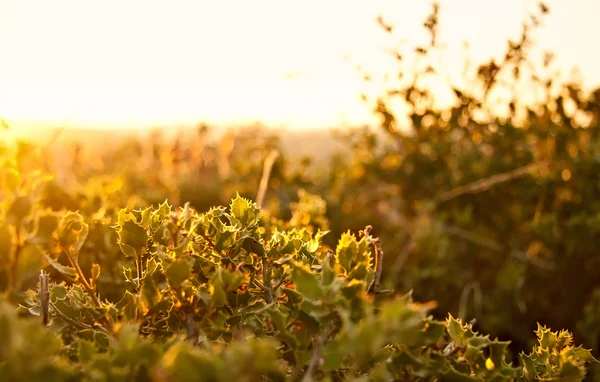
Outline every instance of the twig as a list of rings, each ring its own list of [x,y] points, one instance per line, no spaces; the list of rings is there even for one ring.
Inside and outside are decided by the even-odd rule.
[[[96,329],[105,333],[110,334],[108,330],[105,328],[101,326],[97,325],[90,325],[79,322],[72,319],[67,316],[58,309],[53,302],[50,301],[49,304],[52,308],[54,312],[58,314],[59,317],[65,321],[70,324],[82,330],[90,330]]]
[[[440,195],[433,200],[434,204],[434,208],[440,204],[467,193],[478,193],[486,190],[497,184],[506,182],[522,176],[527,175],[530,171],[549,166],[551,161],[545,161],[543,162],[530,164],[513,170],[488,177],[453,189]]]
[[[486,190],[500,183],[503,183],[527,175],[530,171],[551,165],[551,161],[545,161],[543,162],[530,164],[510,171],[498,174],[482,179],[473,182],[462,186],[457,187],[449,191],[443,193],[428,202],[417,215],[414,220],[417,222],[427,214],[432,212],[441,204],[462,195],[470,193],[478,193]],[[392,266],[391,271],[392,277],[395,278],[403,268],[416,244],[417,239],[417,235],[413,232],[404,248]]]
[[[474,303],[477,315],[481,316],[482,312],[481,310],[482,302],[482,294],[480,284],[476,281],[472,281],[464,287],[463,291],[462,291],[459,303],[458,318],[465,320],[466,318],[467,299],[471,290],[473,293]]]
[[[276,150],[272,150],[265,160],[263,167],[263,171],[256,199],[256,203],[259,208],[262,207],[267,190],[272,168],[276,159],[279,157],[279,152]]]
[[[382,249],[381,244],[380,238],[375,238],[371,237],[372,226],[368,225],[361,234],[370,238],[370,243],[374,246],[375,260],[375,266],[374,264],[375,271],[374,278],[368,288],[367,292],[370,294],[375,294],[379,291],[379,287],[383,270],[383,259],[384,253]]]
[[[491,239],[475,234],[460,227],[451,225],[445,225],[441,223],[439,224],[445,231],[486,248],[499,252],[508,249],[507,247]],[[543,269],[548,270],[552,270],[555,268],[555,264],[551,261],[544,260],[530,257],[523,251],[515,249],[510,249],[510,256]]]
[[[39,277],[39,294],[41,310],[42,324],[47,327],[48,321],[49,305],[50,301],[49,288],[49,275],[42,270]]]
[[[90,296],[95,305],[99,308],[103,309],[102,303],[96,294],[96,290],[91,285],[86,278],[77,260],[75,260],[68,250],[63,248],[68,259],[71,264],[78,274],[81,284]],[[110,320],[105,316],[101,319],[112,332],[113,326]]]
[[[447,225],[440,223],[440,227],[447,232],[453,235],[458,236],[466,240],[479,245],[488,249],[496,251],[501,251],[504,247],[503,245],[493,240],[486,237],[481,236],[457,226],[453,225]]]
[[[78,274],[79,278],[81,284],[88,293],[98,308],[102,308],[102,305],[95,293],[94,288],[90,285],[78,263],[70,253],[67,249],[64,249],[66,255],[69,261]]]
[[[266,257],[262,257],[262,269],[263,277],[264,289],[266,293],[266,302],[268,303],[272,303],[273,301],[273,292],[267,266],[267,259]]]
[[[334,327],[332,324],[323,335],[319,339],[314,348],[313,351],[310,363],[307,370],[304,375],[302,382],[309,382],[313,380],[313,375],[316,369],[321,357],[321,353],[326,339],[331,336],[334,331]]]
[[[142,258],[141,250],[139,254],[137,250],[136,249],[135,258],[136,267],[137,281],[137,288],[136,292],[139,293],[141,289],[142,277],[143,277]]]

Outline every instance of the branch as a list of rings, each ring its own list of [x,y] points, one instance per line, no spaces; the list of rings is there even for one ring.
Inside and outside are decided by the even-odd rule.
[[[538,163],[534,163],[506,172],[491,176],[487,178],[481,179],[465,185],[457,187],[438,196],[433,199],[433,208],[444,202],[448,201],[464,194],[471,193],[478,193],[486,190],[500,183],[504,183],[511,180],[527,175],[531,171],[546,167],[550,165],[550,160]]]
[[[63,313],[56,307],[54,303],[50,301],[49,304],[52,308],[54,312],[58,314],[59,317],[68,323],[82,330],[95,329],[99,330],[105,333],[110,334],[104,327],[97,325],[91,325],[85,324],[81,322],[76,321],[70,318]]]
[[[262,207],[268,186],[269,179],[271,174],[272,168],[276,159],[279,157],[279,152],[276,150],[272,150],[265,160],[263,167],[263,171],[256,199],[256,205],[260,208]]]
[[[266,296],[266,300],[268,304],[273,302],[273,292],[271,284],[271,282],[267,266],[267,260],[266,256],[261,258],[262,262],[262,266],[263,280]]]
[[[372,226],[368,225],[360,234],[370,238],[370,243],[374,246],[375,260],[375,266],[374,264],[375,271],[374,278],[368,288],[367,292],[370,294],[376,294],[378,293],[383,270],[383,259],[384,253],[381,246],[381,242],[379,238],[375,238],[371,237]]]
[[[47,327],[48,321],[48,317],[50,300],[49,287],[49,275],[42,270],[39,277],[39,294],[41,310],[42,324]]]
[[[514,179],[527,175],[531,171],[551,165],[551,160],[538,163],[534,163],[506,172],[487,177],[462,186],[457,187],[439,195],[425,205],[417,215],[414,220],[418,222],[422,218],[428,213],[432,212],[441,204],[462,195],[470,193],[478,193],[486,190],[498,184],[507,182]],[[392,266],[392,277],[395,278],[403,268],[416,244],[417,239],[417,235],[413,232],[404,248]]]
[[[321,357],[321,352],[324,345],[325,340],[333,334],[334,330],[334,326],[330,324],[330,326],[327,330],[319,339],[313,350],[313,352],[310,363],[307,370],[304,375],[302,382],[309,382],[313,380],[312,377],[316,369]]]

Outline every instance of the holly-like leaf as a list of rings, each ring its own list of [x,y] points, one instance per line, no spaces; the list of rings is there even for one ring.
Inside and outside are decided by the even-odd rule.
[[[466,346],[468,339],[473,338],[474,334],[467,326],[463,324],[461,319],[455,319],[450,314],[446,321],[446,325],[448,333],[456,346]]]
[[[55,260],[51,257],[48,255],[44,255],[46,260],[50,266],[59,272],[74,279],[77,279],[78,275],[76,270],[73,267],[64,265]]]
[[[344,353],[340,347],[339,341],[330,341],[324,344],[322,352],[323,363],[320,369],[325,372],[329,372],[338,369],[342,366],[344,359]]]
[[[59,242],[64,249],[72,256],[76,257],[81,249],[88,235],[89,229],[88,225],[84,221],[82,217],[79,213],[69,212],[62,217],[59,227],[58,236]]]
[[[138,223],[134,215],[130,213],[125,209],[120,210],[118,215],[117,232],[121,249],[124,254],[129,257],[134,257],[137,255],[145,253],[147,244],[149,237],[147,230]]]
[[[311,299],[320,299],[323,295],[323,291],[321,286],[314,273],[310,269],[309,267],[300,263],[295,263],[292,269],[292,279],[294,282],[298,291],[305,296]]]
[[[219,306],[227,304],[227,294],[236,290],[242,285],[245,280],[245,275],[240,272],[233,272],[220,268],[210,277],[210,290],[211,298],[215,304]]]
[[[242,226],[251,226],[257,223],[260,211],[254,202],[253,203],[237,194],[236,198],[233,199],[230,205],[230,210],[232,215],[236,220],[240,222]]]
[[[147,276],[143,280],[140,296],[140,307],[143,314],[147,314],[150,310],[160,302],[162,298],[162,294],[156,285],[152,277]]]
[[[170,265],[168,267],[165,272],[165,275],[171,284],[176,286],[180,285],[183,281],[188,279],[191,275],[191,268],[188,262],[184,259],[177,259]]]

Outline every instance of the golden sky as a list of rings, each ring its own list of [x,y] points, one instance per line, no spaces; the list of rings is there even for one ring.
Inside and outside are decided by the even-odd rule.
[[[421,25],[430,8],[430,2],[418,0],[242,0],[196,1],[110,0],[95,1],[73,0],[0,0],[0,117],[15,127],[41,123],[77,127],[155,126],[161,124],[230,123],[262,121],[268,124],[285,124],[292,127],[326,126],[369,121],[370,109],[358,99],[360,91],[377,91],[367,87],[354,67],[357,62],[376,74],[395,67],[382,49],[393,41],[374,21],[379,14],[396,25],[395,41],[405,39],[409,44],[422,42],[424,37]],[[525,10],[535,8],[535,2],[520,0],[440,0],[440,35],[446,47],[448,71],[460,73],[462,41],[469,40],[474,59],[482,59],[503,51],[507,37],[518,35]],[[588,85],[600,85],[600,52],[595,41],[600,34],[600,0],[548,0],[552,12],[537,36],[540,46],[558,52],[558,66],[566,71],[575,66],[579,67]]]

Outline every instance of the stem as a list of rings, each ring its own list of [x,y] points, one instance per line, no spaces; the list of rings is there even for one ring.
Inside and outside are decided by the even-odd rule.
[[[369,294],[377,294],[378,292],[383,270],[383,259],[384,253],[382,249],[381,244],[380,238],[371,237],[372,226],[368,225],[360,234],[370,238],[370,243],[373,245],[375,254],[375,262],[374,266],[375,270],[374,278],[367,290]]]
[[[65,253],[69,261],[78,274],[81,283],[86,290],[92,297],[99,308],[101,304],[95,295],[94,290],[89,283],[79,265],[78,261],[75,260],[68,250],[65,250]]]
[[[104,327],[96,325],[93,325],[93,326],[76,321],[70,318],[60,311],[54,304],[55,303],[50,302],[49,304],[53,309],[53,311],[57,313],[63,320],[76,327],[83,330],[92,329],[97,329],[103,332],[108,334],[109,332]]]
[[[267,157],[264,162],[262,176],[260,182],[256,200],[256,205],[261,209],[268,186],[268,182],[270,177],[273,165],[275,161],[278,157],[280,153],[276,150],[272,150]]]
[[[321,352],[324,345],[325,340],[330,337],[334,330],[334,326],[332,324],[329,328],[319,339],[313,350],[313,352],[309,366],[303,377],[302,382],[309,382],[313,380],[312,377],[316,369],[318,364],[321,357]]]
[[[83,272],[79,265],[78,261],[75,260],[68,250],[65,249],[65,253],[71,264],[78,274],[81,284],[87,292],[91,297],[94,303],[98,308],[103,309],[102,304],[95,292],[95,289],[90,285]],[[105,315],[102,320],[111,331],[112,329],[112,324]]]
[[[137,288],[137,292],[139,292],[141,285],[143,272],[142,265],[142,255],[136,251],[136,256],[135,260],[136,264],[136,268],[138,283]]]
[[[382,276],[383,268],[383,259],[384,253],[382,249],[380,240],[379,238],[375,238],[371,240],[375,250],[375,275],[373,281],[369,287],[368,292],[371,293],[376,293],[379,289],[380,281]]]
[[[273,302],[273,290],[272,290],[270,277],[267,266],[267,260],[266,256],[261,258],[262,263],[263,281],[265,288],[265,298],[268,304]]]
[[[49,287],[49,278],[47,273],[42,270],[39,277],[39,294],[41,310],[42,324],[47,327],[48,321],[48,317],[50,300]]]

